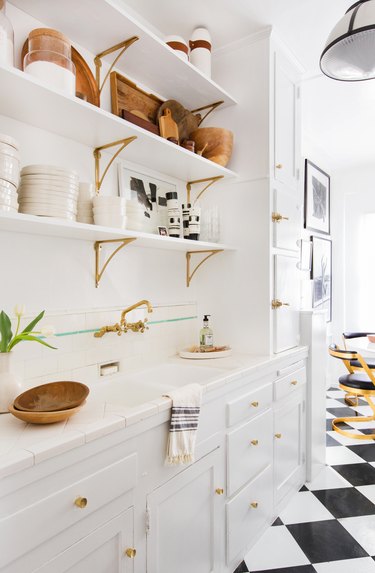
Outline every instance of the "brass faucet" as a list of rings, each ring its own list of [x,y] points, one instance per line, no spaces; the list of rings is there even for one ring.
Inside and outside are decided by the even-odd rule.
[[[104,326],[98,331],[94,333],[94,337],[100,338],[104,336],[107,332],[117,332],[118,336],[130,330],[134,332],[139,332],[143,333],[148,328],[146,325],[148,319],[140,320],[134,323],[128,323],[126,320],[126,314],[139,307],[146,305],[148,313],[151,313],[153,310],[152,306],[148,300],[142,300],[125,309],[121,312],[120,322],[110,326]]]

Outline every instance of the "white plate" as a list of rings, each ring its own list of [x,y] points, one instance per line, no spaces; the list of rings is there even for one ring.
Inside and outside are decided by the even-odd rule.
[[[187,349],[180,351],[179,355],[181,358],[198,360],[207,359],[224,358],[230,356],[232,353],[232,349],[231,348],[222,351],[212,352],[191,352]]]
[[[21,208],[26,208],[31,207],[35,209],[39,208],[44,209],[56,209],[61,210],[68,211],[74,214],[77,214],[77,210],[74,202],[55,202],[49,201],[51,202],[45,201],[19,199],[19,204],[23,207]]]
[[[23,167],[21,173],[26,175],[31,174],[35,174],[54,175],[59,176],[72,177],[78,180],[78,173],[73,170],[64,169],[57,166],[41,165],[36,164],[34,165],[30,165]]]
[[[25,213],[35,215],[39,215],[51,217],[65,218],[74,220],[76,219],[76,215],[68,210],[50,206],[46,206],[40,205],[42,206],[37,207],[30,205],[24,205],[20,202],[19,210],[21,213]]]
[[[27,177],[21,175],[21,183],[27,185],[42,185],[46,186],[51,185],[61,187],[69,187],[74,188],[78,195],[78,189],[79,189],[77,181],[67,178],[50,177],[46,178],[38,177]]]
[[[35,189],[31,189],[26,187],[21,186],[18,193],[20,197],[37,199],[44,200],[48,200],[50,199],[59,201],[60,200],[69,200],[74,201],[77,205],[77,198],[76,194],[67,192],[59,191],[55,191],[48,189],[39,188]]]

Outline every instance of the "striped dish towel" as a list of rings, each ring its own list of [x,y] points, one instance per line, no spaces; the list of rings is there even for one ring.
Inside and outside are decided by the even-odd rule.
[[[170,426],[166,462],[169,464],[188,464],[194,462],[194,454],[196,437],[198,426],[200,410],[202,399],[202,387],[198,384],[191,384],[166,394],[172,401],[171,419]]]

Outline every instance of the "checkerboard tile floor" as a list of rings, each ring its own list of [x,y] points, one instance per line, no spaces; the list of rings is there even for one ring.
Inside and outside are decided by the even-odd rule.
[[[362,416],[371,414],[366,400],[359,399],[359,405],[349,409],[344,400],[344,393],[336,388],[330,388],[327,392],[327,465],[311,483],[307,483],[293,498],[274,523],[250,551],[235,573],[350,573],[375,573],[375,444],[373,440],[356,441],[345,437],[331,430],[331,421],[334,416]],[[353,421],[349,427],[354,433],[365,434],[374,432],[375,423],[359,424]]]

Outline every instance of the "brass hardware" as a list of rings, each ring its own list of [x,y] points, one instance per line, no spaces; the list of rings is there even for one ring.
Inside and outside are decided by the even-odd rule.
[[[250,507],[254,508],[254,509],[258,508],[258,504],[259,506],[258,502],[252,502],[251,504],[250,502]]]
[[[254,401],[249,404],[253,407],[257,407],[259,406],[259,402],[258,401]]]
[[[117,332],[118,336],[120,336],[130,330],[133,332],[140,332],[142,333],[146,330],[148,330],[148,326],[145,326],[149,319],[140,320],[134,323],[128,323],[126,320],[126,314],[135,309],[145,305],[149,314],[153,311],[151,303],[147,300],[143,299],[122,311],[120,319],[120,322],[113,325],[108,326],[104,326],[99,330],[94,333],[94,337],[100,338],[104,336],[107,332]]]
[[[124,52],[135,42],[140,39],[138,36],[133,36],[98,54],[94,59],[95,66],[96,70],[96,82],[99,89],[99,94],[101,94],[103,88],[113,68]],[[100,85],[100,73],[102,65],[101,59],[106,56],[122,48],[121,52],[117,56],[110,67],[103,81],[102,85]]]
[[[84,509],[87,505],[88,501],[87,498],[83,497],[79,497],[75,499],[74,504],[81,509]]]
[[[196,184],[209,182],[200,192],[197,196],[193,203],[194,204],[196,203],[207,189],[217,181],[223,178],[223,174],[219,176],[211,177],[197,180],[189,181],[188,181],[186,185],[187,197],[187,203],[191,203],[191,187]]]
[[[113,162],[122,151],[128,145],[138,137],[136,136],[132,136],[127,138],[115,141],[96,148],[95,148],[93,153],[95,160],[95,187],[97,195],[107,173]],[[120,144],[120,147],[112,157],[108,163],[101,177],[100,176],[100,167],[101,151],[115,146]]]
[[[251,441],[251,445],[256,446],[260,443],[259,442],[257,439],[255,439]]]
[[[222,488],[217,488],[215,491],[216,494],[219,495],[223,495],[224,493],[224,489]]]
[[[191,113],[194,113],[208,109],[210,110],[200,119],[200,120],[198,124],[199,127],[202,123],[212,111],[213,111],[219,106],[224,103],[224,100],[220,100],[220,101],[198,108],[191,110]]]
[[[273,212],[272,215],[272,222],[280,223],[283,220],[289,220],[289,217],[285,217],[280,214],[281,213]]]
[[[105,270],[110,262],[119,251],[127,245],[136,240],[136,238],[125,238],[123,239],[106,240],[100,241],[96,241],[94,245],[95,253],[95,284],[96,288],[98,287]],[[100,271],[100,252],[103,244],[111,244],[114,243],[121,243],[112,253],[108,258]]]
[[[297,380],[293,380],[292,382],[291,380],[291,385],[295,386],[299,383],[298,382]]]
[[[128,558],[132,559],[136,556],[136,552],[137,553],[135,548],[127,548],[124,552],[124,553]]]
[[[279,163],[277,164],[276,165],[276,169],[282,169],[283,167],[284,166],[280,163]]]
[[[223,249],[219,249],[217,250],[208,250],[190,251],[186,253],[187,268],[186,273],[186,286],[189,287],[193,277],[197,271],[203,264],[206,261],[211,257],[223,251]],[[200,263],[196,266],[192,273],[190,267],[191,256],[195,254],[204,254],[209,253],[206,257],[204,257]]]
[[[276,433],[275,436],[275,438],[280,439],[282,438],[282,434],[280,433]]]
[[[283,302],[277,299],[273,299],[271,305],[274,310],[279,308],[283,306],[290,306],[290,304],[288,303]]]

